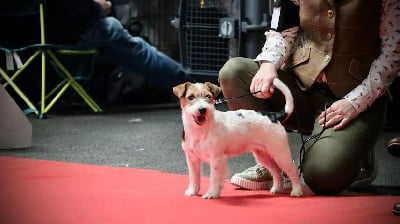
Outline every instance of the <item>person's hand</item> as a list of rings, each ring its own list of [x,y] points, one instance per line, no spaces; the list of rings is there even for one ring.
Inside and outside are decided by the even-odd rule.
[[[319,124],[322,125],[326,124],[325,125],[326,129],[328,127],[334,126],[334,131],[339,130],[343,128],[358,115],[357,111],[349,101],[345,99],[341,99],[333,103],[330,107],[325,110],[327,111],[322,112],[319,117]],[[326,117],[326,123],[325,120],[325,115]]]
[[[250,87],[250,91],[253,92],[262,91],[253,95],[257,97],[267,99],[265,98],[270,98],[274,92],[274,88],[272,84],[274,79],[279,75],[277,75],[276,66],[272,63],[268,62],[265,62],[261,63],[260,68],[256,74],[253,78]]]
[[[103,0],[93,0],[98,3],[102,9],[103,13],[104,16],[109,14],[111,13],[112,5],[111,1]]]

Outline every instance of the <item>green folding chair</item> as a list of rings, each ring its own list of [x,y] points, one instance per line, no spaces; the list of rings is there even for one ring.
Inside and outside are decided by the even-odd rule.
[[[94,112],[102,112],[101,108],[77,81],[81,79],[89,79],[93,70],[95,58],[97,53],[96,49],[87,49],[77,48],[73,46],[52,44],[46,42],[45,27],[45,0],[8,0],[6,5],[3,1],[3,5],[0,10],[0,16],[17,17],[33,15],[37,14],[39,18],[37,24],[40,31],[40,42],[22,46],[14,47],[0,42],[0,51],[5,52],[7,62],[6,64],[7,68],[0,67],[0,75],[1,84],[5,87],[11,87],[15,92],[25,103],[27,107],[24,111],[27,113],[35,113],[39,118],[43,118],[61,97],[70,86],[79,95]],[[20,75],[29,68],[33,61],[37,60],[38,57],[41,61],[41,83],[40,102],[35,104],[30,99],[21,89],[16,83],[16,78],[23,79]],[[55,69],[56,73],[60,75],[61,81],[48,91],[46,89],[46,82],[48,74],[46,70],[48,66],[48,61]],[[62,59],[66,57],[81,57],[90,58],[89,62],[86,60],[80,63],[73,65],[66,66]],[[31,55],[23,62],[19,59],[19,54],[26,54],[27,52]],[[82,64],[88,67],[88,69],[79,69]],[[15,64],[17,69],[12,71]],[[83,70],[86,74],[81,74]]]

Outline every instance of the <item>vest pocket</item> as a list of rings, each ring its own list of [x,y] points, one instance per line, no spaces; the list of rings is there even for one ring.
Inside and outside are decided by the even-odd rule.
[[[350,65],[348,71],[349,75],[358,81],[362,82],[368,74],[370,69],[371,64],[364,63],[358,60],[353,58],[350,63]]]

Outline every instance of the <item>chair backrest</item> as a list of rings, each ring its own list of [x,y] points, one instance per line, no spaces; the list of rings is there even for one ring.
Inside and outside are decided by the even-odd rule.
[[[24,16],[28,15],[37,14],[39,13],[39,5],[44,1],[42,0],[2,0],[2,5],[0,8],[0,15],[5,16]]]
[[[96,58],[96,50],[86,50],[76,51],[62,50],[58,51],[57,57],[63,64],[73,75],[76,80],[87,80],[91,79],[94,70]],[[58,66],[56,66],[54,62],[50,63],[53,65],[58,74],[62,74]]]
[[[31,44],[40,43],[41,28],[39,19],[40,17],[40,4],[44,3],[44,0],[3,0],[0,9],[0,23],[1,31],[2,35],[0,35],[0,46],[8,48],[17,48],[25,46]]]

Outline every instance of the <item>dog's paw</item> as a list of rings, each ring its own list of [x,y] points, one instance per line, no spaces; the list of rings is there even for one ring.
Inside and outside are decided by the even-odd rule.
[[[188,188],[185,192],[185,196],[197,196],[198,194],[198,190],[197,190],[194,188]]]
[[[274,193],[279,193],[283,192],[283,187],[281,186],[273,186],[270,190],[271,193],[276,194]]]
[[[220,194],[220,192],[212,191],[207,191],[202,197],[202,198],[207,199],[214,199],[219,198]]]
[[[303,192],[301,188],[293,188],[290,194],[290,196],[295,197],[299,197],[303,196]]]

